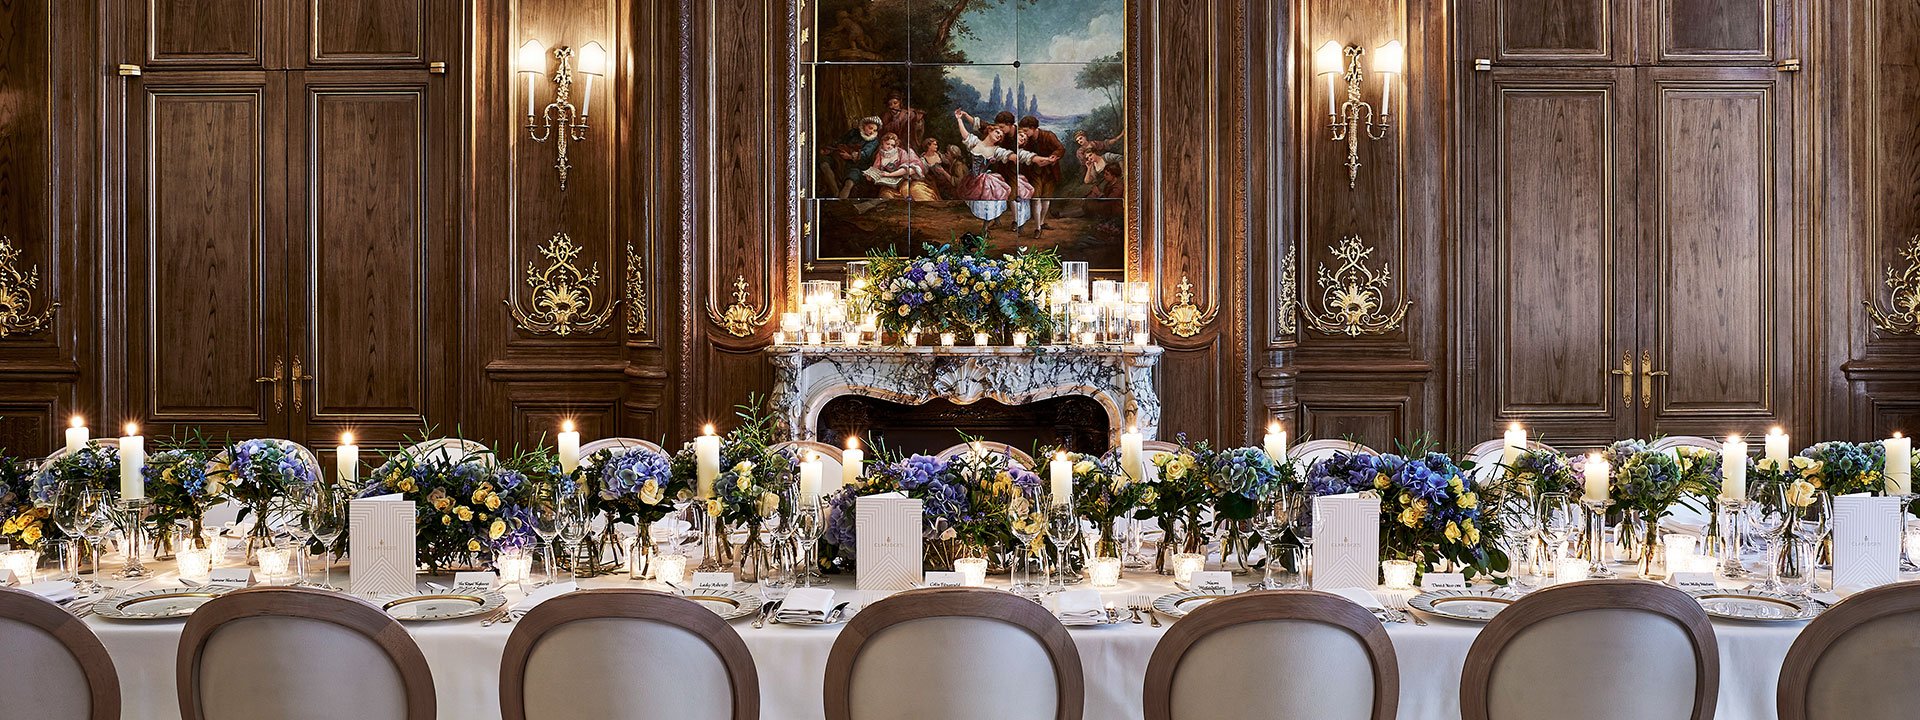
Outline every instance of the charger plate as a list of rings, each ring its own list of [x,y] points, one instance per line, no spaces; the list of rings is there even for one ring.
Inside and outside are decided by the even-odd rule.
[[[1209,591],[1195,590],[1164,595],[1156,598],[1151,605],[1155,611],[1172,618],[1181,618],[1200,606],[1213,600],[1235,594],[1229,591]]]
[[[692,601],[714,612],[723,620],[732,620],[755,614],[762,602],[757,596],[734,590],[711,588],[689,588],[676,593],[681,597]]]
[[[234,590],[231,586],[205,585],[200,587],[166,588],[126,593],[103,598],[94,604],[92,613],[104,618],[119,620],[165,620],[186,617],[208,601]]]
[[[448,592],[415,594],[386,599],[381,602],[381,609],[395,619],[404,622],[438,621],[473,617],[493,612],[505,604],[506,600],[500,593],[488,591],[477,593]]]
[[[1490,588],[1486,589],[1448,589],[1429,591],[1415,596],[1408,601],[1409,607],[1431,615],[1460,621],[1485,623],[1521,597],[1521,593],[1507,588]]]
[[[1697,591],[1690,593],[1701,605],[1708,615],[1717,619],[1756,622],[1791,622],[1808,620],[1819,614],[1818,606],[1808,598],[1781,593],[1752,589],[1726,590],[1717,589]]]

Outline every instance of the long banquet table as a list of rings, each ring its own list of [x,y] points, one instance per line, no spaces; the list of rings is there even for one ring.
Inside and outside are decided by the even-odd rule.
[[[406,624],[433,670],[440,718],[467,720],[499,718],[498,663],[514,624],[483,627],[478,619]],[[810,720],[823,718],[821,695],[825,662],[839,628],[773,625],[754,630],[750,617],[733,623],[756,660],[762,696],[762,717],[771,720]],[[1466,655],[1481,626],[1424,615],[1429,625],[1387,624],[1401,667],[1400,719],[1413,720],[1458,719],[1458,683]],[[114,621],[94,615],[85,619],[111,654],[121,679],[125,718],[172,720],[179,718],[174,658],[184,621]],[[1774,719],[1775,685],[1785,654],[1805,623],[1744,623],[1713,621],[1719,647],[1721,674],[1717,717],[1730,720]],[[1165,627],[1126,623],[1070,630],[1086,669],[1086,719],[1141,719],[1142,686],[1148,660]],[[1118,588],[1102,595],[1123,609],[1136,596],[1156,597],[1176,590],[1168,579],[1131,572]],[[834,577],[836,600],[851,600],[855,607],[879,599],[854,590],[851,577]],[[665,587],[652,582],[633,582],[621,576],[582,580],[581,587]],[[175,585],[176,577],[164,563],[159,576],[133,587],[121,583],[121,589],[150,589]],[[511,602],[523,596],[510,586],[505,592]],[[335,581],[344,583],[342,566],[334,572]],[[1176,621],[1162,617],[1167,628]]]

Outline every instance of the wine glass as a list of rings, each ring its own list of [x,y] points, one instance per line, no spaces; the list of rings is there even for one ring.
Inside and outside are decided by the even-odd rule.
[[[797,493],[797,488],[789,488],[789,492],[780,493],[780,501],[769,507],[764,503],[757,504],[755,510],[762,532],[769,539],[768,554],[771,561],[762,568],[760,578],[763,592],[769,600],[782,598],[792,583],[792,560],[789,546],[794,536],[794,530],[790,521],[791,508],[797,502],[789,493]]]
[[[1023,486],[1016,484],[1006,509],[1010,532],[1016,541],[1012,561],[1012,591],[1023,596],[1036,597],[1042,593],[1042,585],[1033,580],[1029,563],[1032,558],[1037,540],[1046,535],[1048,522],[1044,509],[1046,499],[1038,486]]]
[[[100,576],[100,549],[108,535],[114,530],[116,523],[112,494],[104,490],[84,490],[79,501],[82,508],[80,531],[92,547],[92,561],[95,577]],[[95,581],[89,586],[96,590],[103,588]]]
[[[1300,544],[1300,552],[1298,557],[1300,574],[1303,581],[1311,583],[1312,547],[1314,530],[1313,505],[1314,497],[1309,490],[1301,488],[1283,488],[1281,501],[1284,505],[1288,528]]]
[[[340,589],[331,585],[331,566],[334,561],[334,545],[340,536],[345,532],[348,520],[348,501],[345,496],[344,488],[337,488],[330,491],[316,493],[314,506],[306,513],[307,526],[312,536],[321,540],[325,563],[325,577],[322,584],[316,587],[332,590]]]
[[[1776,559],[1778,554],[1782,531],[1786,523],[1783,508],[1787,505],[1786,494],[1789,483],[1778,483],[1763,494],[1764,498],[1746,504],[1747,526],[1766,543],[1764,576],[1759,585],[1760,589],[1773,590],[1779,587]]]
[[[547,585],[555,582],[553,542],[560,532],[560,513],[558,488],[550,486],[543,486],[537,490],[537,497],[531,508],[532,521],[531,526],[534,533],[541,541],[542,563],[545,570],[545,578],[539,585]]]
[[[94,579],[80,576],[80,554],[83,549],[79,540],[84,539],[93,508],[88,506],[86,492],[72,487],[62,486],[56,490],[52,515],[55,524],[68,539],[67,552],[74,555],[72,562],[76,587],[80,592],[89,593],[97,591],[100,587]],[[92,565],[94,573],[98,573],[97,545],[93,545],[95,552]]]
[[[289,538],[294,560],[295,586],[305,585],[307,574],[307,557],[310,551],[309,543],[312,537],[307,517],[319,492],[312,486],[293,484],[287,491],[284,500],[280,526]]]
[[[798,555],[807,570],[796,575],[796,580],[801,587],[813,587],[814,577],[812,570],[817,564],[817,543],[824,531],[823,520],[827,515],[824,499],[817,497],[803,498],[795,505],[792,524],[794,536],[799,544]]]
[[[1580,522],[1576,507],[1569,495],[1562,492],[1548,492],[1540,495],[1537,501],[1538,532],[1542,542],[1547,548],[1548,573],[1557,571],[1559,561],[1564,559],[1565,544],[1572,535]]]
[[[583,497],[577,492],[558,492],[558,529],[563,549],[568,553],[569,561],[568,565],[570,579],[575,581],[579,579],[578,569],[581,553],[580,545],[587,534],[590,521]]]
[[[1251,520],[1252,527],[1262,541],[1266,558],[1262,565],[1263,571],[1262,580],[1250,586],[1250,589],[1280,589],[1273,576],[1273,566],[1279,559],[1277,548],[1287,526],[1287,516],[1283,490],[1277,487],[1257,500],[1255,512]]]
[[[1073,501],[1070,496],[1062,501],[1058,498],[1054,498],[1047,511],[1049,537],[1055,542],[1057,589],[1064,590],[1067,585],[1076,584],[1083,580],[1070,570],[1069,555],[1071,544],[1081,531],[1078,517],[1074,510]]]

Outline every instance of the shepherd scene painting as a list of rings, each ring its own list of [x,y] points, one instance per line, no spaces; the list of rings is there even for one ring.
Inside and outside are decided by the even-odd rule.
[[[812,119],[810,260],[843,262],[889,246],[910,255],[924,242],[947,242],[966,232],[986,232],[998,248],[1055,248],[1064,259],[1088,261],[1095,270],[1119,271],[1124,265],[1125,211],[1126,0],[820,0],[814,19],[815,53],[804,65]]]

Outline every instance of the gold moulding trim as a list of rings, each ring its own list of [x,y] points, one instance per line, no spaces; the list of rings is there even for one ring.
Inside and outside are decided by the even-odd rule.
[[[626,330],[630,336],[643,335],[649,320],[649,312],[644,275],[644,260],[629,241],[626,245],[627,263],[627,270],[625,286],[625,300],[628,309]]]
[[[1404,300],[1388,312],[1382,312],[1388,305],[1384,293],[1392,281],[1391,268],[1383,262],[1377,272],[1365,263],[1375,249],[1364,244],[1358,235],[1344,237],[1329,250],[1342,264],[1331,272],[1323,262],[1317,267],[1316,282],[1321,291],[1318,310],[1309,304],[1300,307],[1309,327],[1323,333],[1353,336],[1383,334],[1399,329],[1412,303]]]
[[[45,310],[35,312],[33,308],[33,293],[38,289],[39,275],[37,266],[28,266],[23,270],[20,264],[20,252],[8,236],[0,236],[0,338],[35,334],[51,326],[53,314],[60,306],[58,302],[50,303]]]
[[[751,305],[748,284],[743,275],[739,275],[733,284],[734,290],[732,296],[734,300],[716,320],[728,333],[738,337],[747,337],[770,319]]]
[[[594,312],[594,288],[601,280],[597,262],[583,273],[575,263],[580,250],[565,232],[557,232],[538,252],[548,261],[544,270],[532,262],[528,263],[526,278],[532,297],[531,312],[522,309],[514,299],[503,301],[510,307],[519,329],[532,333],[568,336],[577,333],[591,333],[606,327],[617,301]]]
[[[1161,321],[1178,337],[1192,337],[1198,334],[1205,325],[1210,322],[1217,313],[1217,307],[1204,311],[1193,302],[1193,286],[1188,276],[1183,275],[1180,282],[1176,287],[1175,304],[1163,312],[1159,313]]]
[[[1298,293],[1297,246],[1290,245],[1282,263],[1280,275],[1281,285],[1281,297],[1278,310],[1278,329],[1281,335],[1297,335],[1299,306]]]
[[[1920,335],[1920,235],[1916,235],[1906,246],[1898,251],[1898,257],[1906,261],[1904,270],[1893,265],[1886,266],[1884,284],[1889,290],[1889,306],[1885,309],[1877,308],[1873,300],[1862,301],[1876,327],[1889,333]]]

